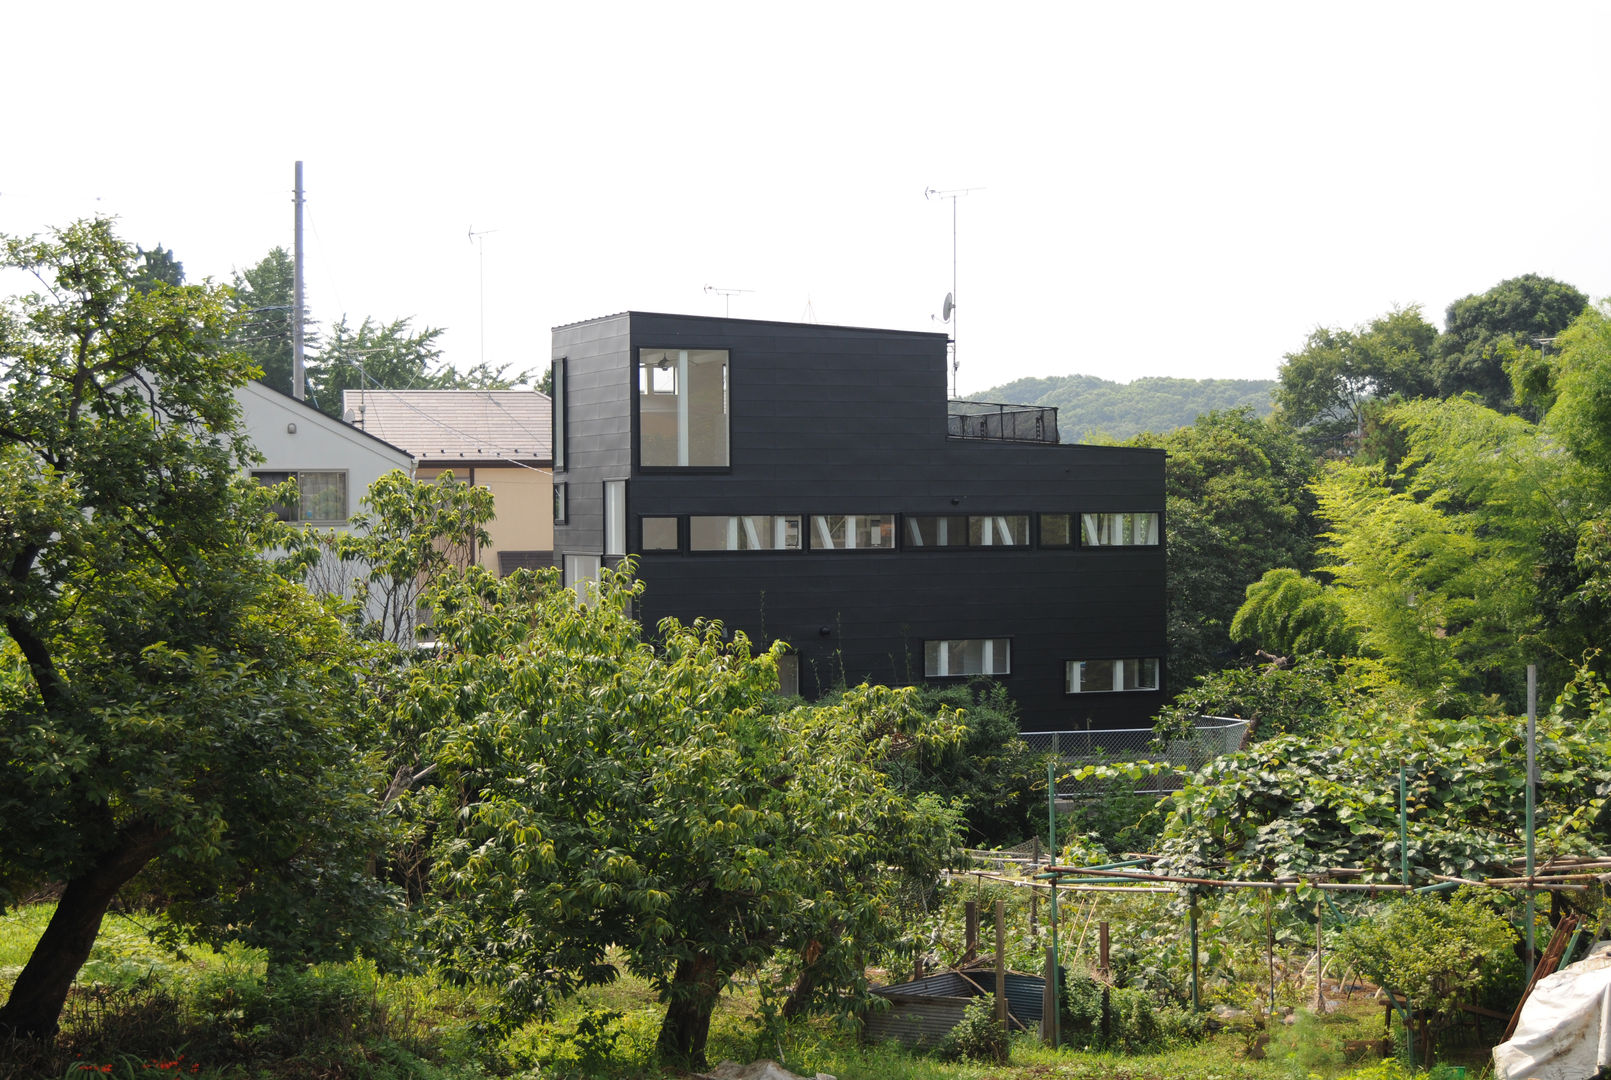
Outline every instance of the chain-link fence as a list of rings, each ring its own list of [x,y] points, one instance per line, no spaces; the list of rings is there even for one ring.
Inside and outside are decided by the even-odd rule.
[[[1112,780],[1073,780],[1069,775],[1085,764],[1119,764],[1146,760],[1166,765],[1165,771],[1139,779],[1135,791],[1160,794],[1178,789],[1186,777],[1217,756],[1238,750],[1249,722],[1234,718],[1201,716],[1190,737],[1159,742],[1151,729],[1124,729],[1024,732],[1021,737],[1036,752],[1055,756],[1059,761],[1059,797],[1093,796],[1111,789]]]

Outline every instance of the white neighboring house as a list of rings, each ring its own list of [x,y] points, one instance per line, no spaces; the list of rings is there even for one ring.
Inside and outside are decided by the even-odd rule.
[[[318,529],[346,531],[361,499],[376,479],[395,469],[412,476],[413,460],[408,452],[362,430],[328,416],[310,404],[253,380],[237,391],[243,430],[264,461],[250,468],[251,476],[269,487],[293,479],[298,482],[298,504],[276,507],[281,519]],[[364,608],[367,619],[387,626],[390,640],[411,640],[415,632],[417,615],[410,599],[397,611],[398,599],[382,590],[371,593]],[[307,585],[315,592],[351,596],[352,580],[365,571],[327,555],[308,573]]]
[[[345,529],[363,494],[376,479],[394,468],[412,476],[413,458],[408,452],[358,428],[328,416],[310,404],[252,380],[238,391],[244,430],[264,461],[251,469],[252,476],[268,486],[295,478],[300,492],[299,505],[280,508],[282,519],[323,528]]]

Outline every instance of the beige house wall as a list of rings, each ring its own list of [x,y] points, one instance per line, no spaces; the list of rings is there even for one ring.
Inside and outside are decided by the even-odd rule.
[[[415,478],[422,481],[433,480],[442,473],[451,471],[457,479],[474,483],[489,490],[494,497],[496,518],[487,528],[492,542],[478,552],[478,563],[496,575],[499,569],[498,551],[553,551],[553,503],[551,470],[516,466],[460,466],[456,467],[421,467],[416,469]]]

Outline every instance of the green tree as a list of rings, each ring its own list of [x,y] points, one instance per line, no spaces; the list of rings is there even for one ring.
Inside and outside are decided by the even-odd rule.
[[[1352,655],[1357,645],[1357,632],[1348,622],[1344,608],[1322,583],[1288,568],[1274,568],[1245,589],[1246,600],[1233,618],[1230,629],[1233,639],[1252,643],[1280,656],[1316,652],[1335,657]]]
[[[294,266],[291,256],[284,248],[275,247],[257,264],[235,273],[230,306],[236,317],[229,338],[230,347],[250,357],[261,370],[260,382],[289,395],[293,390]],[[317,349],[317,324],[304,321],[304,350]]]
[[[77,224],[42,239],[4,239],[3,266],[35,274],[44,288],[0,308],[0,797],[0,905],[49,881],[63,884],[55,913],[0,1012],[0,1031],[48,1036],[113,897],[139,873],[143,895],[165,898],[172,921],[197,933],[247,938],[284,957],[332,954],[351,947],[378,893],[363,866],[378,842],[378,818],[364,792],[364,755],[355,749],[355,651],[334,617],[277,574],[263,552],[294,539],[268,512],[267,494],[242,473],[251,452],[238,428],[234,393],[252,370],[249,359],[219,348],[230,322],[225,294],[210,286],[167,286],[142,292],[133,253],[103,220]]]
[[[1430,395],[1436,389],[1430,360],[1438,333],[1415,306],[1396,309],[1365,326],[1350,330],[1316,328],[1301,351],[1285,355],[1274,396],[1281,421],[1301,433],[1304,441],[1314,452],[1338,452],[1362,442],[1366,433],[1368,404],[1398,395],[1411,398]]]
[[[174,253],[158,244],[156,248],[149,250],[137,247],[136,251],[139,259],[139,266],[134,287],[142,292],[148,292],[160,283],[176,287],[185,284],[183,264],[174,257]]]
[[[1512,406],[1512,384],[1505,366],[1518,347],[1530,347],[1538,337],[1552,337],[1566,329],[1588,304],[1588,297],[1572,286],[1540,275],[1527,274],[1503,281],[1483,294],[1465,296],[1447,308],[1445,329],[1437,344],[1436,368],[1439,393],[1446,398],[1470,392],[1490,408],[1504,411]]]
[[[351,518],[347,528],[320,533],[314,540],[319,557],[308,569],[306,582],[316,594],[350,598],[365,634],[406,648],[417,640],[425,593],[449,569],[463,570],[475,561],[478,547],[491,543],[486,527],[494,518],[494,499],[489,489],[458,481],[450,470],[429,481],[417,481],[395,470],[378,478],[360,500],[362,510]]]
[[[1200,675],[1225,665],[1235,657],[1228,627],[1244,599],[1244,588],[1275,566],[1308,570],[1314,562],[1317,530],[1313,517],[1315,502],[1308,486],[1316,471],[1315,462],[1291,432],[1258,419],[1245,409],[1201,416],[1194,425],[1165,435],[1147,434],[1130,441],[1132,445],[1157,446],[1167,450],[1166,497],[1169,689],[1176,692]]]
[[[1368,654],[1378,656],[1408,685],[1456,710],[1474,708],[1470,695],[1496,694],[1520,708],[1518,677],[1529,661],[1546,663],[1546,684],[1560,685],[1595,640],[1590,626],[1553,617],[1581,587],[1584,575],[1574,566],[1576,538],[1592,509],[1597,473],[1521,417],[1502,415],[1469,399],[1407,402],[1391,410],[1390,422],[1403,433],[1404,457],[1393,469],[1335,465],[1317,486],[1322,516],[1328,523],[1325,570],[1333,579],[1332,595],[1341,603]]]
[[[700,1063],[716,998],[736,975],[777,956],[794,957],[790,983],[808,973],[817,994],[865,989],[861,961],[894,932],[889,915],[899,882],[887,867],[907,867],[927,881],[953,846],[954,816],[932,799],[909,801],[890,784],[877,762],[942,734],[911,705],[911,690],[860,688],[833,705],[782,709],[775,695],[777,646],[756,656],[742,635],[728,636],[718,624],[664,624],[652,645],[623,610],[637,590],[626,575],[606,572],[584,605],[549,572],[496,579],[474,566],[465,575],[448,575],[431,594],[440,643],[398,709],[433,734],[438,785],[410,801],[435,823],[434,867],[445,901],[431,913],[431,948],[447,972],[498,984],[506,1022],[516,1021],[577,985],[611,980],[605,949],[619,944],[630,967],[650,980],[667,1005],[658,1044],[667,1059]]]
[[[1045,779],[1045,756],[1032,751],[1020,735],[1018,708],[1003,685],[985,678],[964,685],[917,687],[914,703],[923,713],[939,720],[954,712],[964,725],[960,741],[938,744],[928,754],[896,756],[885,763],[886,770],[909,794],[930,793],[962,808],[969,831],[968,842],[979,847],[1015,844],[1034,831],[1030,814],[1044,815],[1044,802],[1033,789]]]
[[[366,318],[354,329],[344,316],[333,325],[328,338],[308,364],[307,381],[309,400],[330,416],[341,416],[343,391],[366,387],[393,389],[506,389],[526,382],[530,373],[509,374],[509,365],[494,367],[482,363],[463,373],[442,363],[442,350],[437,343],[444,330],[436,328],[413,331],[407,318],[383,324]]]

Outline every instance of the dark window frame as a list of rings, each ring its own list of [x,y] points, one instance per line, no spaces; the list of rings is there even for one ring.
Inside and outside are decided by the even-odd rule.
[[[631,361],[628,367],[628,391],[631,403],[630,413],[632,469],[643,475],[726,475],[732,472],[734,455],[733,428],[736,371],[735,350],[727,343],[702,344],[690,342],[673,345],[639,344],[634,341],[631,347]],[[642,354],[647,351],[721,352],[726,354],[726,445],[727,463],[723,465],[647,465],[643,463],[640,375]]]

